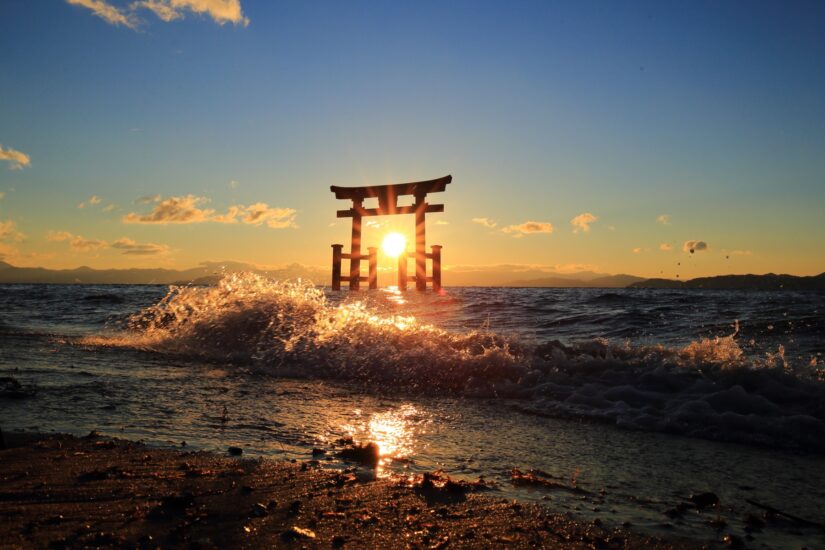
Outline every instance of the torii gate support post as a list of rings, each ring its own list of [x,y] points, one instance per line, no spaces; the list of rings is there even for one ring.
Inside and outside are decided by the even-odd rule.
[[[350,269],[349,284],[350,290],[359,290],[360,286],[360,261],[361,239],[361,225],[362,217],[360,212],[362,208],[363,199],[353,199],[353,205],[351,243]]]
[[[416,289],[420,291],[426,290],[426,237],[425,218],[427,205],[426,201],[426,193],[423,194],[416,192],[414,205],[415,211],[415,223],[416,241],[415,254],[416,276]]]
[[[441,290],[441,253],[442,245],[432,245],[432,251],[431,255],[432,261],[432,287],[433,291],[437,292]]]
[[[377,247],[369,247],[368,250],[369,272],[368,279],[369,289],[373,290],[378,288],[377,281]]]
[[[333,251],[332,274],[332,290],[339,291],[341,286],[341,265],[343,244],[332,244]]]
[[[398,279],[397,284],[398,290],[403,291],[407,291],[407,277],[408,257],[406,251],[401,253],[398,257],[398,268],[397,273]]]

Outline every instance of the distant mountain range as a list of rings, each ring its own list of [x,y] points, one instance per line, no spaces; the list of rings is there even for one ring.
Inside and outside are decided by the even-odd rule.
[[[825,290],[825,273],[815,276],[799,276],[769,273],[762,275],[727,275],[697,278],[685,281],[665,279],[650,279],[630,284],[628,288],[679,289],[738,289],[761,290]]]
[[[444,272],[446,286],[481,286],[583,288],[715,289],[792,290],[825,290],[825,273],[815,276],[801,276],[769,274],[761,275],[728,275],[698,278],[685,281],[662,279],[647,279],[625,274],[609,275],[586,271],[569,274],[550,273],[536,269],[525,270],[510,266],[497,266],[485,270],[481,267],[469,268],[456,267]],[[0,284],[17,283],[78,284],[214,284],[227,272],[250,271],[278,279],[301,278],[324,284],[329,281],[329,271],[322,268],[293,264],[278,268],[264,268],[241,262],[206,262],[194,268],[183,270],[156,268],[110,269],[99,270],[84,266],[73,269],[57,270],[19,267],[0,261]],[[384,273],[379,280],[380,285],[394,284],[394,276]]]
[[[98,270],[83,266],[74,269],[54,270],[43,268],[29,268],[19,267],[0,261],[0,283],[94,284],[213,284],[226,273],[241,271],[251,271],[279,279],[300,277],[318,281],[326,280],[326,276],[322,270],[295,264],[275,269],[261,269],[253,265],[239,262],[206,262],[197,267],[185,270],[178,270],[157,268],[109,269]]]

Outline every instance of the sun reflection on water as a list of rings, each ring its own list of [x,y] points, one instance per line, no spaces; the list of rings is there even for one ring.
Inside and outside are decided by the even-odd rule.
[[[387,467],[394,462],[406,462],[414,455],[419,436],[425,433],[426,426],[431,420],[423,411],[411,404],[406,404],[386,411],[373,413],[366,419],[357,419],[355,423],[342,426],[343,430],[351,435],[355,440],[363,443],[370,442],[375,442],[379,446],[380,458],[377,471],[378,477],[389,475]],[[353,412],[359,417],[361,412],[357,409]]]

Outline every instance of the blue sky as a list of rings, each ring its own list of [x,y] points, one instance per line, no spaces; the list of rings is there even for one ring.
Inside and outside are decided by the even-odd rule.
[[[380,184],[454,175],[454,183],[437,199],[447,210],[431,218],[429,242],[442,244],[447,265],[531,264],[553,269],[592,268],[601,271],[673,276],[686,257],[692,266],[681,277],[728,272],[786,272],[812,274],[825,271],[821,252],[825,236],[825,4],[814,2],[415,2],[281,2],[242,0],[158,0],[178,16],[167,22],[129,0],[7,1],[0,8],[0,145],[28,156],[27,166],[0,160],[0,223],[6,223],[0,254],[16,265],[121,267],[151,265],[187,267],[206,260],[241,260],[264,264],[327,265],[332,242],[347,242],[349,226],[333,217],[338,207],[328,185]],[[171,197],[195,196],[194,208],[215,210],[188,223],[124,223],[129,212],[144,216]],[[277,223],[215,223],[233,205],[245,208],[264,203]],[[115,24],[94,13],[108,7],[129,18],[130,25]],[[552,225],[552,232],[527,232],[517,229],[530,220]],[[684,242],[705,241],[708,249],[686,256]],[[243,19],[220,20],[218,8],[237,9]],[[410,232],[408,220],[394,219],[383,226]],[[570,221],[586,212],[596,219],[585,228]]]

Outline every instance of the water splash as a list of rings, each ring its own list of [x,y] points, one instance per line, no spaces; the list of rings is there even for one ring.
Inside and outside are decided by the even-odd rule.
[[[537,414],[605,421],[627,428],[661,431],[718,439],[796,447],[825,453],[825,385],[810,365],[790,366],[781,350],[762,359],[747,358],[737,342],[738,322],[729,336],[701,339],[684,346],[617,344],[600,338],[571,344],[553,341],[533,346],[488,330],[450,332],[408,316],[384,314],[360,301],[329,304],[322,291],[306,281],[276,281],[251,273],[228,274],[214,287],[172,287],[167,295],[158,303],[131,317],[126,332],[84,339],[83,344],[124,346],[245,366],[276,376],[341,379],[361,383],[366,390],[515,398],[520,410]]]

